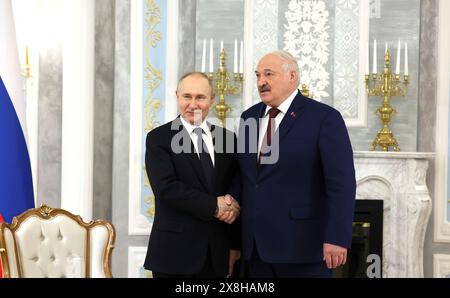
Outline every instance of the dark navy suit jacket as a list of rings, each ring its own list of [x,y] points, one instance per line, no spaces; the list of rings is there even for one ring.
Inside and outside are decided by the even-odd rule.
[[[213,181],[213,185],[208,185],[206,177],[187,130],[183,128],[182,121],[178,118],[172,122],[156,128],[147,135],[145,160],[147,174],[155,196],[155,207],[156,211],[144,267],[159,273],[172,274],[194,274],[200,272],[210,251],[211,261],[217,275],[226,276],[228,272],[229,248],[239,248],[239,233],[232,232],[232,228],[239,231],[239,227],[235,225],[231,226],[214,218],[218,196],[227,194],[231,183],[236,174],[238,166],[237,156],[233,147],[236,143],[234,133],[216,126],[210,126],[215,150],[215,165]],[[186,152],[174,152],[174,144],[183,146]]]
[[[307,98],[299,92],[282,121],[276,133],[279,139],[279,158],[277,163],[257,166],[257,152],[251,153],[248,146],[252,141],[243,121],[262,118],[266,108],[265,103],[259,103],[243,113],[238,135],[240,151],[246,146],[246,153],[238,153],[240,170],[240,194],[238,195],[241,205],[242,248],[245,259],[250,259],[255,241],[262,260],[269,263],[298,263],[319,262],[323,261],[323,244],[328,243],[350,248],[351,244],[355,194],[356,187],[352,148],[345,124],[339,112],[328,106]]]

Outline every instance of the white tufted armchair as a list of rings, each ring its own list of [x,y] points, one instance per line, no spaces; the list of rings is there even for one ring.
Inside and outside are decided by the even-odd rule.
[[[111,255],[115,240],[115,230],[111,223],[99,220],[94,222],[86,223],[80,217],[61,209],[53,209],[43,204],[40,208],[30,209],[14,219],[11,225],[0,223],[0,256],[4,277],[17,278],[99,278],[112,277],[110,266]]]

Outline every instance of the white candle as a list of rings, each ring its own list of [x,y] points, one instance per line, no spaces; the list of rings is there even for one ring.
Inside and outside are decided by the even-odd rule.
[[[385,46],[385,55],[388,51],[388,43],[386,43]]]
[[[220,52],[222,52],[224,49],[224,42],[225,41],[221,40],[220,48]]]
[[[206,53],[207,43],[206,38],[203,42],[203,48],[202,57],[201,72],[205,73],[206,69]]]
[[[373,57],[373,74],[376,74],[377,72],[377,40],[374,40],[374,44]]]
[[[212,73],[214,72],[214,65],[213,58],[214,54],[213,47],[214,42],[212,38],[210,41],[210,59],[209,72]]]
[[[238,42],[239,41],[235,40],[234,57],[234,73],[238,73],[238,54],[239,56],[238,51]]]
[[[241,41],[240,52],[240,64],[239,73],[243,74],[244,72],[244,46],[243,41]]]
[[[396,69],[396,74],[399,75],[400,73],[401,54],[401,43],[399,39],[398,44],[397,54]]]
[[[404,75],[407,76],[409,75],[409,71],[408,58],[408,46],[406,42],[405,45],[405,71]]]

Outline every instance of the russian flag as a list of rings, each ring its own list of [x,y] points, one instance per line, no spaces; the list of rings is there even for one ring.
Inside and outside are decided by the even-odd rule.
[[[0,257],[0,278],[4,277],[3,276],[2,271],[2,262]],[[2,217],[0,213],[0,224],[4,222]]]
[[[0,213],[3,217],[5,221],[10,223],[14,217],[31,208],[34,208],[34,199],[31,168],[26,139],[26,115],[24,86],[21,74],[15,31],[11,0],[0,0]]]

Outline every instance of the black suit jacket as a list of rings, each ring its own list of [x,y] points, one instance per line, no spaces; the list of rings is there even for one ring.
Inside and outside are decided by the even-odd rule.
[[[228,269],[228,259],[230,247],[237,248],[240,236],[230,232],[239,230],[214,218],[218,196],[227,194],[232,181],[236,174],[238,167],[236,152],[236,138],[234,133],[216,126],[210,125],[215,151],[215,166],[213,184],[209,187],[199,159],[189,135],[179,117],[172,122],[155,129],[147,135],[146,146],[146,169],[155,197],[155,216],[144,267],[155,272],[170,274],[194,274],[200,272],[205,262],[209,246],[210,248],[213,266],[218,275],[226,276]],[[180,146],[184,152],[178,152]]]

